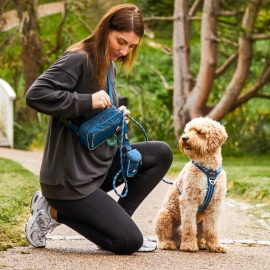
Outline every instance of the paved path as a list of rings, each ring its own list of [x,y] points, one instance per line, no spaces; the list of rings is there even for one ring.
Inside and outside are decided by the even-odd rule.
[[[39,5],[38,8],[38,15],[41,17],[47,16],[53,14],[62,12],[64,9],[64,3],[62,2],[52,2],[54,3],[50,3]],[[3,31],[7,31],[14,27],[19,25],[20,22],[16,10],[13,10],[3,13],[2,17],[4,18],[5,22],[4,26],[3,27]]]
[[[158,250],[151,253],[136,253],[130,256],[120,256],[98,249],[95,245],[88,241],[66,226],[62,225],[55,230],[52,234],[48,235],[47,244],[46,249],[38,249],[30,247],[23,247],[11,249],[0,253],[0,269],[10,270],[11,269],[40,269],[44,270],[63,269],[67,270],[70,269],[89,269],[93,270],[98,269],[109,270],[116,269],[130,270],[175,269],[243,269],[270,270],[270,229],[264,226],[252,217],[240,210],[232,200],[227,200],[225,210],[221,222],[221,229],[220,234],[221,242],[227,244],[229,251],[225,254],[216,254],[203,251],[196,253],[186,253],[178,251],[164,251]],[[141,205],[134,215],[134,219],[140,228],[143,234],[153,240],[155,240],[153,228],[153,220],[162,202],[168,188],[167,184],[161,182]],[[0,147],[0,157],[11,159],[21,164],[34,173],[38,175],[42,158],[42,153],[36,152],[28,152]],[[116,197],[112,192],[111,194],[115,199]]]

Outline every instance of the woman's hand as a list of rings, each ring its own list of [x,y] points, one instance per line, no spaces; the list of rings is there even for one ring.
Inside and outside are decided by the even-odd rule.
[[[103,90],[101,90],[93,94],[92,95],[92,108],[95,109],[102,108],[104,109],[110,107],[112,105],[110,99],[109,95]]]
[[[125,110],[124,114],[125,118],[125,121],[127,125],[129,123],[129,119],[128,116],[130,113],[130,111],[125,108],[127,107],[124,106],[123,106],[119,107],[119,109],[120,111]]]

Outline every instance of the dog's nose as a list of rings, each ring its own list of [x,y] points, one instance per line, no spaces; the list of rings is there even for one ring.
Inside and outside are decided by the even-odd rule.
[[[189,138],[187,137],[182,137],[182,141],[185,142],[187,142]]]

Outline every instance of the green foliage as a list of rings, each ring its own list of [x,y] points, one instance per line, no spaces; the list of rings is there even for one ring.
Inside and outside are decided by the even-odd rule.
[[[160,74],[165,78],[169,86],[173,86],[173,70],[172,55],[167,54],[160,50],[160,45],[172,49],[172,22],[161,21],[149,26],[155,31],[155,39],[144,37],[138,58],[133,70],[127,78],[124,72],[119,73],[117,79],[117,90],[120,95],[128,98],[128,107],[131,111],[131,115],[142,124],[151,140],[162,140],[168,142],[176,154],[179,150],[174,134],[173,121],[173,91],[167,90],[162,83]],[[15,148],[24,149],[30,149],[43,148],[47,127],[48,117],[40,115],[36,121],[25,123],[21,120],[20,110],[26,106],[23,93],[24,85],[23,72],[20,59],[21,47],[17,27],[7,32],[0,34],[0,56],[1,64],[0,77],[9,82],[17,94],[17,98],[15,102]],[[224,146],[224,155],[241,155],[251,153],[258,154],[267,153],[269,146],[269,101],[265,99],[255,99],[230,113],[221,121],[225,126],[229,136]],[[78,14],[70,13],[64,26],[62,35],[63,45],[59,51],[48,56],[44,71],[63,53],[68,46],[84,38],[90,34],[89,27],[94,28],[96,22],[99,17],[97,12],[93,15],[83,12],[82,5],[78,5],[78,11],[81,19],[86,20],[88,27],[78,19]],[[269,41],[263,40],[253,44],[254,53],[249,80],[244,90],[245,92],[256,81],[267,58],[270,46]],[[56,46],[56,30],[62,18],[61,13],[45,17],[40,20],[42,39],[47,52]],[[171,16],[173,12],[173,0],[167,1],[130,1],[140,6],[144,16]],[[201,54],[200,47],[200,21],[193,21],[191,25],[191,41],[190,45],[191,61],[190,69],[194,79],[198,73]],[[229,17],[221,17],[222,22],[218,26],[218,36],[223,39],[237,40],[240,29],[241,15]],[[215,81],[209,99],[209,106],[217,103],[225,92],[235,70],[236,64],[234,62],[226,72]],[[219,46],[220,53],[218,59],[218,67],[230,56],[235,52],[235,47],[221,42]],[[256,25],[257,29],[269,29],[269,9],[263,8]],[[227,0],[221,3],[221,8],[231,10],[244,8],[247,0],[236,1]],[[144,135],[132,122],[129,126],[131,141],[144,141]],[[270,85],[268,84],[262,89],[262,93],[270,95]],[[94,1],[89,1],[88,6],[95,5]],[[39,3],[51,2],[44,0]],[[149,41],[154,42],[151,46]]]
[[[270,147],[270,120],[269,109],[270,102],[265,104],[265,112],[263,109],[263,105],[260,109],[255,109],[253,114],[251,108],[259,108],[260,104],[248,104],[240,107],[235,110],[231,113],[227,115],[223,121],[222,121],[226,128],[227,132],[229,136],[224,146],[223,151],[225,155],[231,155],[231,153],[236,156],[240,156],[247,153],[256,154],[268,154]],[[249,103],[253,103],[257,101],[252,101]]]
[[[38,120],[36,121],[23,122],[19,123],[15,121],[14,126],[14,148],[18,149],[27,150],[38,150],[43,149],[46,136],[47,127],[48,125],[49,116],[42,114],[38,113]]]
[[[155,70],[158,70],[166,79],[169,85],[173,85],[172,62],[172,57],[160,52],[159,50],[148,46],[145,38],[142,43],[142,44],[137,62],[127,78],[125,72],[120,72],[117,77],[117,90],[120,96],[124,96],[128,98],[128,107],[131,112],[131,116],[137,120],[145,129],[150,140],[163,140],[170,144],[172,148],[175,148],[176,143],[174,133],[172,111],[172,91],[166,90]],[[144,139],[143,133],[134,125],[130,123],[129,128],[131,141],[143,141]]]
[[[16,246],[27,246],[28,244],[25,238],[20,237],[23,233],[23,226],[26,222],[29,214],[29,205],[32,194],[39,188],[38,177],[31,173],[15,162],[5,159],[0,158],[0,250],[5,250],[8,248]]]
[[[137,4],[140,8],[142,12],[145,17],[148,16],[148,17],[153,16],[172,16],[173,12],[174,5],[174,1],[172,0],[162,0],[158,1],[154,0],[139,0],[137,1],[138,3]]]

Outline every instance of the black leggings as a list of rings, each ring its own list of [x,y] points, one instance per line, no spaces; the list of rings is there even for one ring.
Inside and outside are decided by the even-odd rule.
[[[172,151],[166,143],[155,141],[137,143],[131,145],[132,149],[136,149],[142,154],[142,163],[136,176],[128,179],[128,193],[126,197],[120,198],[117,202],[106,193],[112,190],[112,182],[115,175],[120,168],[119,148],[114,158],[113,162],[103,183],[99,189],[85,198],[77,200],[57,200],[47,199],[50,205],[58,211],[57,221],[62,223],[73,229],[92,242],[106,250],[119,254],[131,254],[135,252],[142,246],[143,238],[139,229],[132,219],[132,215],[141,203],[160,181],[164,177],[172,163]]]

